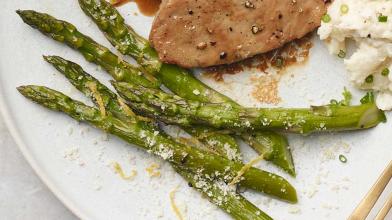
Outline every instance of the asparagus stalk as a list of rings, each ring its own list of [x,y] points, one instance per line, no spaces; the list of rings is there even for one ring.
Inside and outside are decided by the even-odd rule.
[[[187,100],[152,88],[148,88],[130,83],[113,82],[114,87],[122,97],[130,102],[144,103],[155,108],[161,115],[182,117],[180,121],[182,126],[205,125],[220,129],[227,129],[237,131],[268,130],[268,129],[286,131],[295,133],[308,134],[314,132],[357,130],[374,127],[380,123],[387,121],[384,113],[373,103],[364,104],[356,106],[336,106],[332,105],[320,106],[314,106],[308,109],[262,108],[238,108],[231,105],[202,103],[197,101]]]
[[[244,164],[237,162],[231,161],[219,155],[177,143],[173,140],[155,128],[151,128],[146,122],[138,120],[125,120],[117,118],[110,114],[103,115],[97,108],[90,107],[59,92],[42,86],[33,86],[32,85],[18,87],[19,92],[27,98],[37,103],[50,109],[63,112],[76,120],[86,122],[109,133],[117,136],[130,143],[132,143],[164,159],[179,166],[185,167],[190,171],[194,173],[201,173],[220,179],[225,182],[230,182],[242,168]],[[243,174],[240,184],[245,187],[274,196],[287,201],[296,202],[297,198],[296,192],[293,186],[283,178],[277,175],[255,168],[250,168],[247,172]]]
[[[104,0],[93,1],[87,0],[79,0],[79,4],[82,9],[98,26],[105,34],[106,38],[123,54],[132,56],[146,71],[160,79],[163,84],[173,92],[179,96],[187,99],[210,103],[229,103],[235,106],[239,106],[234,101],[209,87],[194,77],[191,72],[178,66],[161,63],[156,52],[150,45],[148,41],[139,35],[129,26],[125,24],[124,19],[118,11],[110,4]],[[288,146],[288,142],[273,141],[286,138],[276,133],[268,135],[258,132],[248,135],[241,135],[239,136],[260,154],[273,150],[273,154],[266,154],[265,159],[272,162],[294,176],[295,174],[294,164],[291,156],[291,152]],[[214,142],[218,144],[218,148],[224,146],[232,142],[227,135],[222,135],[216,134],[208,137],[214,140],[203,140],[209,143]],[[186,129],[192,135],[197,136],[197,132],[195,133]],[[272,138],[267,141],[260,142],[258,141]],[[227,141],[222,143],[222,138]],[[235,146],[231,143],[230,146]],[[231,147],[235,150],[237,148]]]
[[[149,81],[145,78],[140,70],[126,62],[111,52],[105,47],[99,44],[87,36],[81,33],[71,24],[65,21],[59,20],[49,15],[29,10],[23,11],[18,9],[17,13],[20,15],[24,22],[37,29],[46,35],[58,41],[66,43],[67,45],[83,54],[88,61],[93,62],[103,67],[106,71],[110,73],[115,80],[119,81],[134,82],[141,85],[157,87],[158,83],[154,77],[150,74],[144,75],[152,81]],[[214,145],[207,145],[213,147],[213,150],[218,151],[220,147],[224,147],[229,148],[233,151],[239,151],[239,147],[234,138],[227,135],[220,134],[210,129],[206,129],[210,135],[199,139],[206,144],[210,143],[214,143]],[[186,131],[193,135],[201,136],[196,133],[192,133],[196,130],[187,128]],[[153,61],[150,65],[153,65]]]
[[[207,197],[213,203],[220,207],[234,218],[238,220],[257,219],[263,220],[271,218],[243,197],[235,192],[233,188],[229,190],[223,189],[224,183],[220,184],[216,184],[214,180],[205,178],[201,173],[196,175],[179,166],[172,163],[174,168],[182,177],[188,181],[191,186],[195,188]],[[93,102],[99,107],[100,104],[92,94],[90,85],[95,84],[100,97],[102,98],[106,110],[116,116],[133,121],[136,116],[131,114],[127,111],[126,106],[122,106],[117,95],[112,92],[105,86],[93,77],[87,73],[78,65],[72,62],[57,56],[45,56],[45,60],[50,63],[65,76],[80,91],[87,96],[91,97]],[[230,157],[230,154],[226,154],[226,157]],[[225,154],[223,153],[219,155],[225,156]]]
[[[55,18],[47,14],[37,12],[30,10],[18,10],[16,11],[25,23],[38,30],[57,41],[64,43],[73,48],[81,52],[88,61],[93,62],[105,69],[115,80],[119,81],[134,82],[145,86],[158,87],[159,83],[156,78],[143,72],[124,61],[114,54],[107,48],[99,44],[89,37],[79,32],[75,26],[65,21],[55,19]]]

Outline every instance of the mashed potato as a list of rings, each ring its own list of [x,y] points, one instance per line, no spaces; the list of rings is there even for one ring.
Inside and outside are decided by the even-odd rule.
[[[360,88],[365,89],[371,89],[379,92],[377,96],[377,105],[384,110],[392,110],[392,1],[388,0],[334,0],[328,10],[328,14],[323,17],[322,24],[318,31],[320,38],[326,42],[331,53],[339,55],[343,59],[351,81]],[[355,41],[357,48],[355,52],[349,57],[345,57],[346,46],[345,44],[347,39],[351,39]]]

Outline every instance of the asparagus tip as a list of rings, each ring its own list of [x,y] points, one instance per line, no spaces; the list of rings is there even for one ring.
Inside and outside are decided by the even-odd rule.
[[[296,173],[295,168],[288,168],[286,171],[288,174],[295,178],[296,177]]]
[[[16,88],[19,92],[20,93],[25,96],[26,96],[26,95],[28,92],[29,91],[32,89],[31,86],[27,85],[21,85],[23,86],[19,86]]]
[[[60,57],[57,56],[47,55],[43,55],[43,58],[46,62],[50,63],[54,63],[53,62]]]
[[[23,93],[24,89],[25,91],[26,86],[18,86],[17,89],[20,93]]]
[[[34,90],[34,86],[30,85],[25,85],[17,87],[17,89],[21,95],[22,94],[25,97],[29,99],[32,97],[32,93],[34,93],[33,90]]]
[[[24,21],[24,19],[26,15],[29,10],[24,10],[18,9],[15,11]]]
[[[19,86],[16,88],[22,95],[28,97],[31,92],[38,89],[38,86],[30,85],[21,85],[23,86]]]

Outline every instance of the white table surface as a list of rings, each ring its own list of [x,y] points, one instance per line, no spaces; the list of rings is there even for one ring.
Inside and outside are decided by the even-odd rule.
[[[32,219],[49,220],[72,220],[77,219],[53,194],[36,175],[21,153],[4,125],[2,117],[0,115],[0,219],[15,220],[28,220]]]

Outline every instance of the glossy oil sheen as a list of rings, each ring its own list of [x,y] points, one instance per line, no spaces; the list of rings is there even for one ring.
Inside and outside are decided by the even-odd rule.
[[[160,6],[161,2],[161,0],[134,0],[138,6],[139,9],[142,14],[147,16],[151,16],[155,15],[155,14],[158,10]]]
[[[131,2],[135,2],[137,5],[139,10],[143,15],[148,16],[154,16],[158,10],[160,6],[161,2],[161,0],[132,0],[134,1],[128,0],[117,0],[113,5],[117,7],[119,7],[127,3]]]

